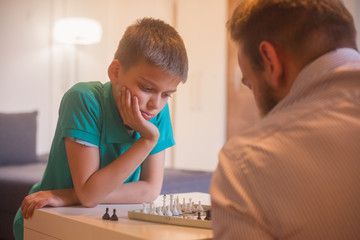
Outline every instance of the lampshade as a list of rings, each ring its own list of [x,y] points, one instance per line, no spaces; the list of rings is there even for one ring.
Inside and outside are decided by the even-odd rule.
[[[101,40],[102,32],[101,24],[97,21],[92,19],[84,18],[64,18],[56,21],[54,28],[54,33],[53,31],[55,41],[60,43],[71,44],[81,44],[85,45],[97,43]]]

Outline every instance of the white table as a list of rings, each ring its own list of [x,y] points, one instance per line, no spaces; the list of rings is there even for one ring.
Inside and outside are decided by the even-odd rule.
[[[103,204],[93,208],[86,208],[82,206],[78,206],[36,209],[32,218],[24,221],[24,240],[64,239],[68,240],[73,239],[79,240],[83,239],[90,240],[97,240],[102,239],[106,240],[115,239],[154,239],[158,240],[195,239],[210,239],[213,237],[212,230],[163,224],[137,220],[128,219],[127,215],[129,210],[142,209],[142,204],[119,204],[103,205]],[[179,196],[181,203],[184,196],[186,200],[186,203],[191,196],[193,202],[201,201],[204,205],[210,205],[210,197],[208,193],[190,193],[174,194],[174,197]],[[114,208],[119,219],[118,221],[106,221],[101,219],[108,206],[110,217]],[[162,195],[157,198],[155,202],[158,206],[162,205],[163,197]]]

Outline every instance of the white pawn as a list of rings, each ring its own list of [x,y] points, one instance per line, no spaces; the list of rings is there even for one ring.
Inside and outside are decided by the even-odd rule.
[[[203,212],[204,210],[201,204],[201,201],[199,201],[199,203],[196,209],[196,212]]]
[[[172,216],[171,209],[170,211],[170,206],[168,206],[166,207],[165,216]]]
[[[186,210],[185,198],[183,198],[182,211],[183,212],[187,211]]]
[[[163,204],[162,211],[165,215],[166,213],[166,194],[164,194],[163,197]]]
[[[154,202],[150,202],[150,210],[149,214],[156,215],[157,215],[156,210],[156,204]]]
[[[195,213],[196,212],[196,208],[194,202],[192,202],[191,205],[191,209],[192,213]]]
[[[163,216],[164,215],[161,209],[161,207],[157,207],[156,210],[157,215],[159,215]]]
[[[177,209],[176,204],[175,204],[171,210],[172,211],[172,215],[175,216],[179,216],[179,213]]]
[[[180,216],[181,214],[182,216],[182,210],[179,202],[179,198],[177,198],[176,205],[177,210]]]
[[[143,207],[144,208],[140,211],[143,213],[148,213],[148,210],[146,208],[146,204],[144,203],[142,203]]]
[[[170,194],[170,208],[172,211],[173,207],[173,194]]]
[[[190,203],[188,203],[185,211],[186,213],[191,214],[192,212]]]

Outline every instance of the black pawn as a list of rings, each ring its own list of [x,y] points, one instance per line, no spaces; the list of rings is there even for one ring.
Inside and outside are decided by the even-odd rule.
[[[118,218],[116,214],[116,209],[113,209],[113,214],[110,219],[112,221],[118,221]]]
[[[198,212],[198,216],[197,219],[201,220],[201,212]]]
[[[206,211],[206,218],[205,216],[204,220],[211,220],[211,213],[210,209]]]
[[[109,208],[106,208],[106,211],[102,218],[104,220],[110,220],[110,216],[108,212],[109,210]]]

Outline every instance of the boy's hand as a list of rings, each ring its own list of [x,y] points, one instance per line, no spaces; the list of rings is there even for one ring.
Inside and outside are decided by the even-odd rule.
[[[119,106],[119,111],[124,124],[125,125],[138,132],[139,132],[140,136],[149,140],[157,142],[160,134],[156,126],[150,122],[144,119],[140,111],[137,97],[132,95],[129,89],[125,89],[127,88],[122,86],[121,93],[118,98],[120,103]]]
[[[70,205],[74,204],[78,202],[74,189],[60,189],[58,190],[40,191],[27,196],[24,199],[21,206],[21,211],[25,219],[32,217],[34,210],[47,206],[57,207]]]

